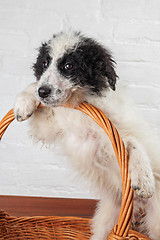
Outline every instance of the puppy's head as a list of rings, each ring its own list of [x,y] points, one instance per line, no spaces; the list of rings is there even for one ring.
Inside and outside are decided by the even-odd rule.
[[[42,45],[39,49],[39,54],[36,62],[33,66],[34,72],[36,77],[38,81],[38,85],[36,94],[39,101],[46,105],[55,106],[61,105],[65,103],[74,96],[83,95],[85,99],[85,94],[92,94],[101,95],[105,89],[109,89],[115,90],[116,80],[117,76],[114,69],[114,62],[109,52],[94,40],[85,37],[79,33],[75,32],[68,33],[61,33],[57,35],[54,35],[52,39]]]

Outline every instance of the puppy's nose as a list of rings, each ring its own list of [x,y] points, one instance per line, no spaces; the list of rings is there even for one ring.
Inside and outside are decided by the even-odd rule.
[[[50,95],[51,91],[51,88],[48,86],[44,86],[46,85],[43,86],[38,89],[38,93],[41,98],[46,98]]]

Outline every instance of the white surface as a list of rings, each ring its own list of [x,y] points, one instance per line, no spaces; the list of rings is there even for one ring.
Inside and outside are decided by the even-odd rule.
[[[48,40],[53,34],[70,27],[76,30],[80,30],[87,35],[95,38],[109,48],[112,52],[117,63],[117,72],[121,81],[127,82],[129,86],[129,90],[145,118],[149,121],[154,131],[160,134],[160,28],[160,0],[118,0],[83,0],[79,1],[75,0],[63,0],[59,1],[53,0],[0,0],[0,119],[12,107],[16,94],[30,83],[35,80],[32,73],[31,67],[36,55],[36,49],[42,41]],[[75,179],[73,171],[59,149],[59,154],[38,145],[34,145],[28,135],[28,130],[27,123],[18,123],[14,122],[7,131],[0,145],[0,195],[16,195],[39,196],[64,197],[93,198],[94,196],[89,190],[86,183],[81,179]]]

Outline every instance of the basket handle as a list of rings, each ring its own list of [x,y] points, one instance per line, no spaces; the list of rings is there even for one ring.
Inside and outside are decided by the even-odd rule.
[[[131,223],[133,212],[133,190],[131,187],[131,181],[128,170],[128,161],[129,163],[128,155],[123,142],[118,132],[111,122],[101,110],[97,108],[90,104],[83,102],[77,106],[65,105],[65,107],[73,108],[81,111],[91,117],[100,127],[104,129],[110,139],[116,156],[120,167],[122,179],[122,198],[121,207],[118,220],[117,225],[115,225],[110,234],[108,240],[150,240],[149,238],[135,231],[129,230]],[[0,141],[5,131],[9,125],[14,119],[14,113],[12,108],[0,122]],[[43,107],[42,103],[39,107]]]

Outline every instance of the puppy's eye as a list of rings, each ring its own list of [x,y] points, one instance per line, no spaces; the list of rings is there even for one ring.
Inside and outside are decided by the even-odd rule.
[[[46,56],[46,58],[43,62],[43,68],[45,71],[48,67],[51,61],[51,59],[49,55],[47,58]]]
[[[48,67],[49,63],[48,61],[44,61],[43,64],[43,69],[46,69]]]
[[[70,63],[66,63],[64,66],[64,69],[67,70],[71,70],[73,67],[74,66]]]

